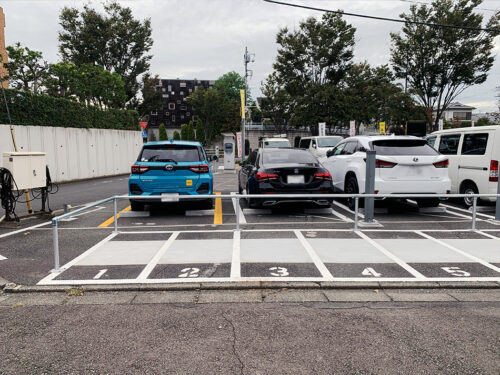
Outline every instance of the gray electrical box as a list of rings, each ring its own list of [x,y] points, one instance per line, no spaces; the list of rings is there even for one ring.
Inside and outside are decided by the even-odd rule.
[[[224,170],[234,170],[235,158],[235,137],[233,134],[229,133],[223,133],[224,139],[223,143],[224,155]]]
[[[12,187],[21,190],[43,187],[46,185],[46,154],[41,152],[3,152],[3,167],[10,171],[17,185]]]

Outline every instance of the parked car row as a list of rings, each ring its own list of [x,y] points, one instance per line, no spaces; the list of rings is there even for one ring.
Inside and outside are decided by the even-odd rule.
[[[498,181],[498,162],[500,158],[500,126],[488,127],[454,129],[433,133],[425,139],[409,136],[357,136],[344,139],[340,137],[306,137],[300,140],[299,148],[291,148],[289,142],[282,138],[269,138],[261,140],[259,149],[255,150],[242,162],[238,175],[238,193],[262,194],[262,198],[248,200],[248,206],[271,206],[299,201],[313,203],[319,206],[331,205],[331,198],[277,199],[272,196],[276,194],[330,194],[334,192],[353,194],[365,192],[366,161],[366,150],[376,150],[375,175],[375,194],[407,194],[496,193]],[[156,196],[158,201],[168,201],[171,195],[211,195],[213,191],[212,158],[208,158],[200,142],[172,141],[146,143],[140,153],[138,159],[132,167],[129,182],[129,195]],[[436,198],[416,199],[419,207],[438,206],[440,199]],[[132,210],[141,210],[144,206],[144,201],[131,199]],[[464,198],[464,204],[472,205],[472,198]],[[212,207],[212,199],[204,201],[206,207]],[[354,208],[354,199],[348,199],[349,208]]]

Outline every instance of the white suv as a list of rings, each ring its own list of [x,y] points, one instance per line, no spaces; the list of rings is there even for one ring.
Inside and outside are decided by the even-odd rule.
[[[366,150],[372,150],[376,151],[375,191],[380,194],[403,194],[407,193],[444,194],[449,193],[451,184],[448,175],[448,158],[440,154],[420,138],[408,136],[356,136],[345,139],[332,150],[328,152],[328,158],[322,163],[332,176],[334,190],[349,193],[365,193],[366,161]],[[440,203],[438,198],[430,199],[417,199],[418,206],[436,206]],[[354,208],[354,199],[348,199],[350,208]]]
[[[344,138],[341,136],[314,136],[310,137],[301,137],[299,144],[299,148],[305,149],[312,153],[321,163],[326,157],[326,153],[339,143]]]

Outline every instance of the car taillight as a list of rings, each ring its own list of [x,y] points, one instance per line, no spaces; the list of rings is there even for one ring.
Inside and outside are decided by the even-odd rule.
[[[148,166],[140,165],[133,165],[131,168],[131,173],[134,174],[141,174],[146,172],[150,169],[149,168]]]
[[[324,172],[318,173],[317,173],[313,176],[317,179],[330,180],[332,180],[332,178],[331,174],[327,171]]]
[[[449,160],[448,159],[438,162],[432,164],[437,168],[448,168],[449,164]]]
[[[278,175],[276,174],[266,173],[258,172],[255,174],[255,178],[259,181],[264,180],[271,180],[278,179]]]
[[[375,161],[375,167],[378,168],[392,168],[398,164],[396,163],[390,162],[377,159]]]
[[[499,174],[499,162],[496,160],[491,160],[490,165],[489,181],[492,182],[498,182]]]
[[[209,171],[209,166],[207,165],[193,165],[189,167],[190,170],[196,173],[208,173]]]

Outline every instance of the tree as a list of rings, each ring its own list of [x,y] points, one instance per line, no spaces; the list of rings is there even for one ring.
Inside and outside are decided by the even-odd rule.
[[[188,140],[189,135],[188,128],[187,129],[188,125],[187,124],[183,124],[181,125],[181,129],[180,136],[181,140]]]
[[[196,141],[197,139],[200,143],[205,144],[204,129],[203,125],[202,120],[198,118],[196,124]]]
[[[187,140],[194,141],[196,137],[195,136],[195,129],[192,121],[190,121],[187,126],[187,131],[186,129],[187,135]]]
[[[60,24],[63,30],[59,34],[59,50],[64,62],[71,62],[78,66],[84,64],[90,64],[102,66],[106,70],[119,74],[124,83],[127,102],[136,97],[140,87],[137,77],[148,71],[152,56],[147,54],[150,50],[153,44],[151,24],[151,19],[139,20],[134,18],[130,8],[120,6],[116,1],[104,3],[104,14],[99,13],[87,4],[81,12],[75,8],[64,7],[60,15]]]
[[[240,102],[240,90],[245,88],[245,78],[233,70],[223,75],[217,79],[214,85],[215,89],[219,90],[219,92],[224,93],[225,99],[226,101],[233,100]],[[249,89],[247,92],[247,97],[250,98]]]
[[[173,139],[176,140],[180,140],[181,138],[180,134],[176,129],[173,134]]]
[[[260,109],[255,101],[252,101],[250,104],[250,110],[251,118],[252,122],[258,123],[262,122],[262,113]]]
[[[188,97],[187,101],[192,107],[194,112],[203,123],[204,139],[207,143],[213,140],[220,132],[222,123],[226,117],[224,99],[218,90],[213,88],[206,89],[200,86]]]
[[[164,104],[161,91],[156,90],[156,85],[159,80],[159,76],[151,77],[150,73],[145,73],[142,78],[142,100],[138,106],[138,110],[141,118],[147,121],[152,111],[157,110],[163,106]]]
[[[281,133],[284,131],[289,120],[292,109],[292,100],[289,94],[279,80],[276,72],[274,72],[268,76],[266,80],[262,83],[261,90],[264,95],[261,102],[262,113],[264,117],[270,118],[274,125],[276,132]]]
[[[391,51],[391,61],[397,77],[407,79],[412,92],[431,114],[433,108],[436,114],[433,120],[433,128],[437,129],[439,119],[452,101],[467,88],[473,85],[483,83],[494,61],[494,38],[500,34],[500,16],[498,12],[487,21],[486,27],[494,30],[484,32],[470,28],[482,28],[483,15],[474,11],[483,0],[435,0],[431,5],[412,5],[408,14],[403,13],[400,17],[407,21],[443,24],[468,27],[469,29],[462,29],[429,26],[410,23],[405,23],[401,33],[391,33],[392,44]]]
[[[8,73],[8,78],[12,87],[20,90],[29,91],[34,93],[38,93],[48,72],[48,63],[43,59],[42,52],[32,50],[27,47],[23,47],[18,41],[14,46],[7,46],[6,48],[9,58],[9,62],[5,63],[4,66]]]
[[[166,131],[165,126],[162,122],[159,126],[159,140],[162,141],[168,140],[168,137]]]

